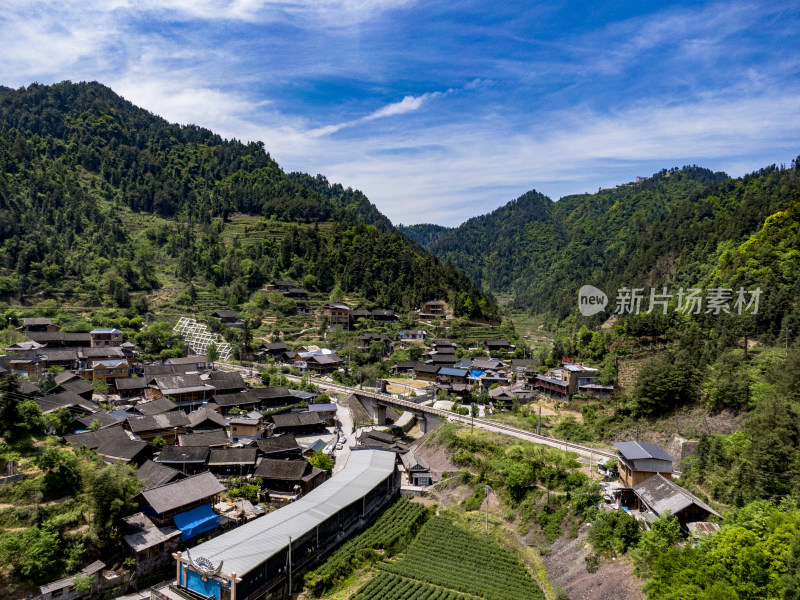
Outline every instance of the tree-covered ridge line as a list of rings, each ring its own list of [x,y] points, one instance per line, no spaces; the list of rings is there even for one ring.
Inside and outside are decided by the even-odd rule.
[[[434,224],[420,224],[405,226],[401,224],[396,228],[415,242],[427,249],[443,237],[453,230],[453,228]]]
[[[463,316],[496,321],[500,317],[494,301],[470,282],[464,274],[440,262],[401,235],[362,193],[303,173],[285,174],[260,144],[228,140],[200,127],[175,125],[138,108],[98,83],[63,84],[0,91],[0,297],[28,301],[49,297],[91,305],[136,306],[146,312],[145,296],[167,285],[173,288],[197,282],[231,306],[242,302],[271,278],[290,278],[313,286],[313,291],[355,293],[383,306],[407,311],[434,297],[449,300]],[[231,235],[231,217],[240,214],[262,217],[243,235]]]
[[[694,166],[660,172],[645,181],[589,194],[569,196],[555,202],[533,191],[484,216],[473,218],[428,246],[438,256],[464,269],[480,286],[495,293],[512,294],[515,306],[558,320],[575,313],[577,290],[584,284],[593,284],[611,294],[621,287],[644,287],[670,284],[696,286],[723,284],[727,287],[769,286],[772,298],[780,300],[767,307],[775,317],[768,327],[774,332],[792,302],[783,302],[796,295],[796,264],[798,169],[796,160],[788,167],[771,166],[737,179]],[[785,305],[776,314],[776,303]]]
[[[660,172],[640,183],[602,190],[596,193],[567,196],[556,202],[535,191],[531,191],[486,215],[472,218],[429,247],[441,259],[451,260],[485,288],[500,293],[513,293],[517,303],[544,312],[559,307],[559,287],[603,264],[607,254],[640,228],[684,201],[691,193],[709,183],[727,177],[723,174],[692,166]]]

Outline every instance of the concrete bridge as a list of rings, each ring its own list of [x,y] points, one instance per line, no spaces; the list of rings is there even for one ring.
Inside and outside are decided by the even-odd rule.
[[[317,379],[308,378],[309,381],[321,389],[356,396],[376,424],[386,424],[386,408],[390,407],[398,411],[409,411],[416,415],[420,425],[421,434],[427,432],[434,417],[443,421],[457,422],[483,430],[499,433],[534,443],[570,452],[589,458],[591,462],[617,457],[615,452],[604,449],[590,447],[508,426],[488,419],[459,415],[453,412],[422,405],[386,394],[373,393]],[[301,378],[287,375],[286,378],[299,381]]]

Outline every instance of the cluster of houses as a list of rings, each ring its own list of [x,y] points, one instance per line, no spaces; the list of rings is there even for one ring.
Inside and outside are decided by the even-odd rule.
[[[565,360],[561,367],[536,376],[534,383],[537,389],[546,395],[567,400],[576,394],[604,397],[609,396],[613,393],[613,385],[602,385],[597,382],[599,374],[598,369]]]
[[[338,369],[343,366],[344,362],[338,354],[333,350],[312,345],[301,347],[294,351],[290,351],[287,344],[283,342],[274,342],[260,345],[256,352],[256,356],[261,360],[270,359],[297,368],[303,372],[309,371],[321,375],[327,374]]]
[[[47,318],[26,318],[19,329],[28,339],[3,348],[5,356],[0,357],[0,376],[9,373],[31,377],[40,377],[52,367],[59,367],[79,373],[81,378],[90,382],[100,380],[112,385],[115,379],[121,377],[128,377],[131,371],[130,360],[135,354],[134,345],[123,341],[123,335],[120,330],[112,328],[100,328],[84,333],[63,332]]]

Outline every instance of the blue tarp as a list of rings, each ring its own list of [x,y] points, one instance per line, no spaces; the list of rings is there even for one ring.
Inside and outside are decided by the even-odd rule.
[[[483,370],[475,369],[471,369],[469,377],[475,379],[480,378],[480,377],[484,372]]]
[[[176,526],[181,532],[181,540],[185,541],[200,534],[213,529],[219,526],[219,517],[213,510],[210,504],[204,504],[202,505],[174,516],[173,519]]]

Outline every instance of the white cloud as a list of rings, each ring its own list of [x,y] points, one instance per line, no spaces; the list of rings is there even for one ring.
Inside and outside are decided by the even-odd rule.
[[[436,92],[426,93],[419,96],[406,96],[400,101],[386,105],[363,117],[353,120],[332,125],[324,126],[313,130],[309,133],[315,137],[331,135],[345,128],[352,127],[378,119],[402,115],[413,112],[418,110],[429,100],[442,97],[453,92],[453,90],[448,90],[445,92]]]

